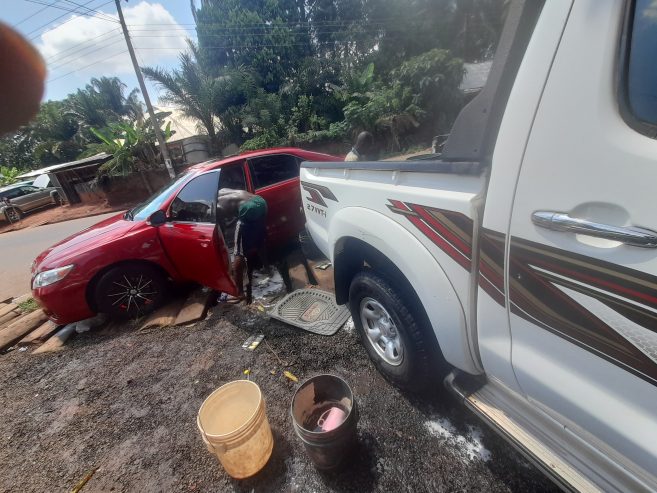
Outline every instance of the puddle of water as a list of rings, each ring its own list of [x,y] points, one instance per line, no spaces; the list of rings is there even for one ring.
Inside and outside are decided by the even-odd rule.
[[[485,462],[489,461],[492,457],[490,451],[482,444],[483,434],[480,429],[472,425],[468,425],[468,434],[465,436],[460,433],[447,418],[442,417],[430,421],[426,421],[425,426],[429,433],[437,437],[445,439],[449,442],[454,443],[459,449],[463,451],[468,460],[471,461],[477,458]]]
[[[345,323],[342,328],[347,332],[349,333],[353,333],[355,331],[355,327],[353,319],[350,316],[349,318]]]

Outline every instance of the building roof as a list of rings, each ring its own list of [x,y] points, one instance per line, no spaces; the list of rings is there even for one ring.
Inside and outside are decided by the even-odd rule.
[[[199,122],[197,119],[186,116],[179,108],[171,106],[165,106],[159,105],[155,107],[155,112],[168,112],[172,113],[168,117],[164,118],[164,127],[169,121],[171,124],[171,130],[175,132],[171,137],[169,142],[173,142],[199,135],[200,133],[197,128]]]
[[[111,158],[111,155],[106,153],[100,153],[90,157],[70,162],[53,165],[35,170],[19,175],[18,178],[26,178],[35,177],[40,175],[62,170],[75,168],[97,163],[102,163]]]

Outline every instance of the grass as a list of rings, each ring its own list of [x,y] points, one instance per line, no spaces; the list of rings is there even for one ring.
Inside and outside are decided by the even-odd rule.
[[[26,300],[18,304],[18,305],[20,309],[23,313],[29,313],[39,308],[39,304],[37,302],[34,298],[30,298]]]

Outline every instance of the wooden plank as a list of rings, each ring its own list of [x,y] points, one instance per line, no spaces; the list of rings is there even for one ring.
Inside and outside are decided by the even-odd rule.
[[[19,311],[12,311],[0,317],[0,330],[11,323],[13,320],[22,315],[23,314]]]
[[[24,316],[19,318],[6,327],[0,330],[0,350],[4,349],[12,345],[12,343],[18,340],[47,320],[47,317],[43,311],[39,309]]]
[[[32,298],[32,297],[31,293],[25,293],[13,299],[13,303],[18,304],[27,301]]]
[[[16,344],[21,345],[27,345],[35,343],[40,343],[48,338],[57,330],[58,326],[53,322],[49,320],[28,334]]]
[[[0,307],[0,317],[1,317],[13,311],[17,311],[20,310],[20,309],[16,303],[9,303],[1,306]]]
[[[173,324],[174,325],[181,325],[196,321],[205,319],[208,311],[208,307],[212,297],[212,291],[209,292],[202,289],[197,289],[188,296],[178,314]]]
[[[144,322],[139,329],[139,331],[154,327],[165,327],[173,325],[182,307],[184,300],[178,299],[153,312]]]
[[[33,354],[39,354],[47,352],[59,351],[62,350],[65,342],[75,331],[75,323],[69,324],[58,330],[53,336],[48,339],[40,346],[31,353]]]

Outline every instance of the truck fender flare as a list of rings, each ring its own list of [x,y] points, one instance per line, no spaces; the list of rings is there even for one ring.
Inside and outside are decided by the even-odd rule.
[[[354,262],[354,257],[348,250],[351,240],[356,240],[379,252],[400,271],[413,289],[426,313],[445,360],[454,366],[472,374],[480,373],[472,359],[466,334],[466,320],[463,305],[449,279],[439,263],[419,240],[397,222],[374,210],[357,207],[346,207],[336,212],[331,219],[328,235],[329,245],[333,245],[331,256],[335,265],[336,297],[339,302],[346,302],[343,284],[346,280],[340,277],[345,271],[343,262]],[[347,266],[347,271],[361,269],[362,265]],[[348,275],[352,276],[357,273],[352,271]]]

